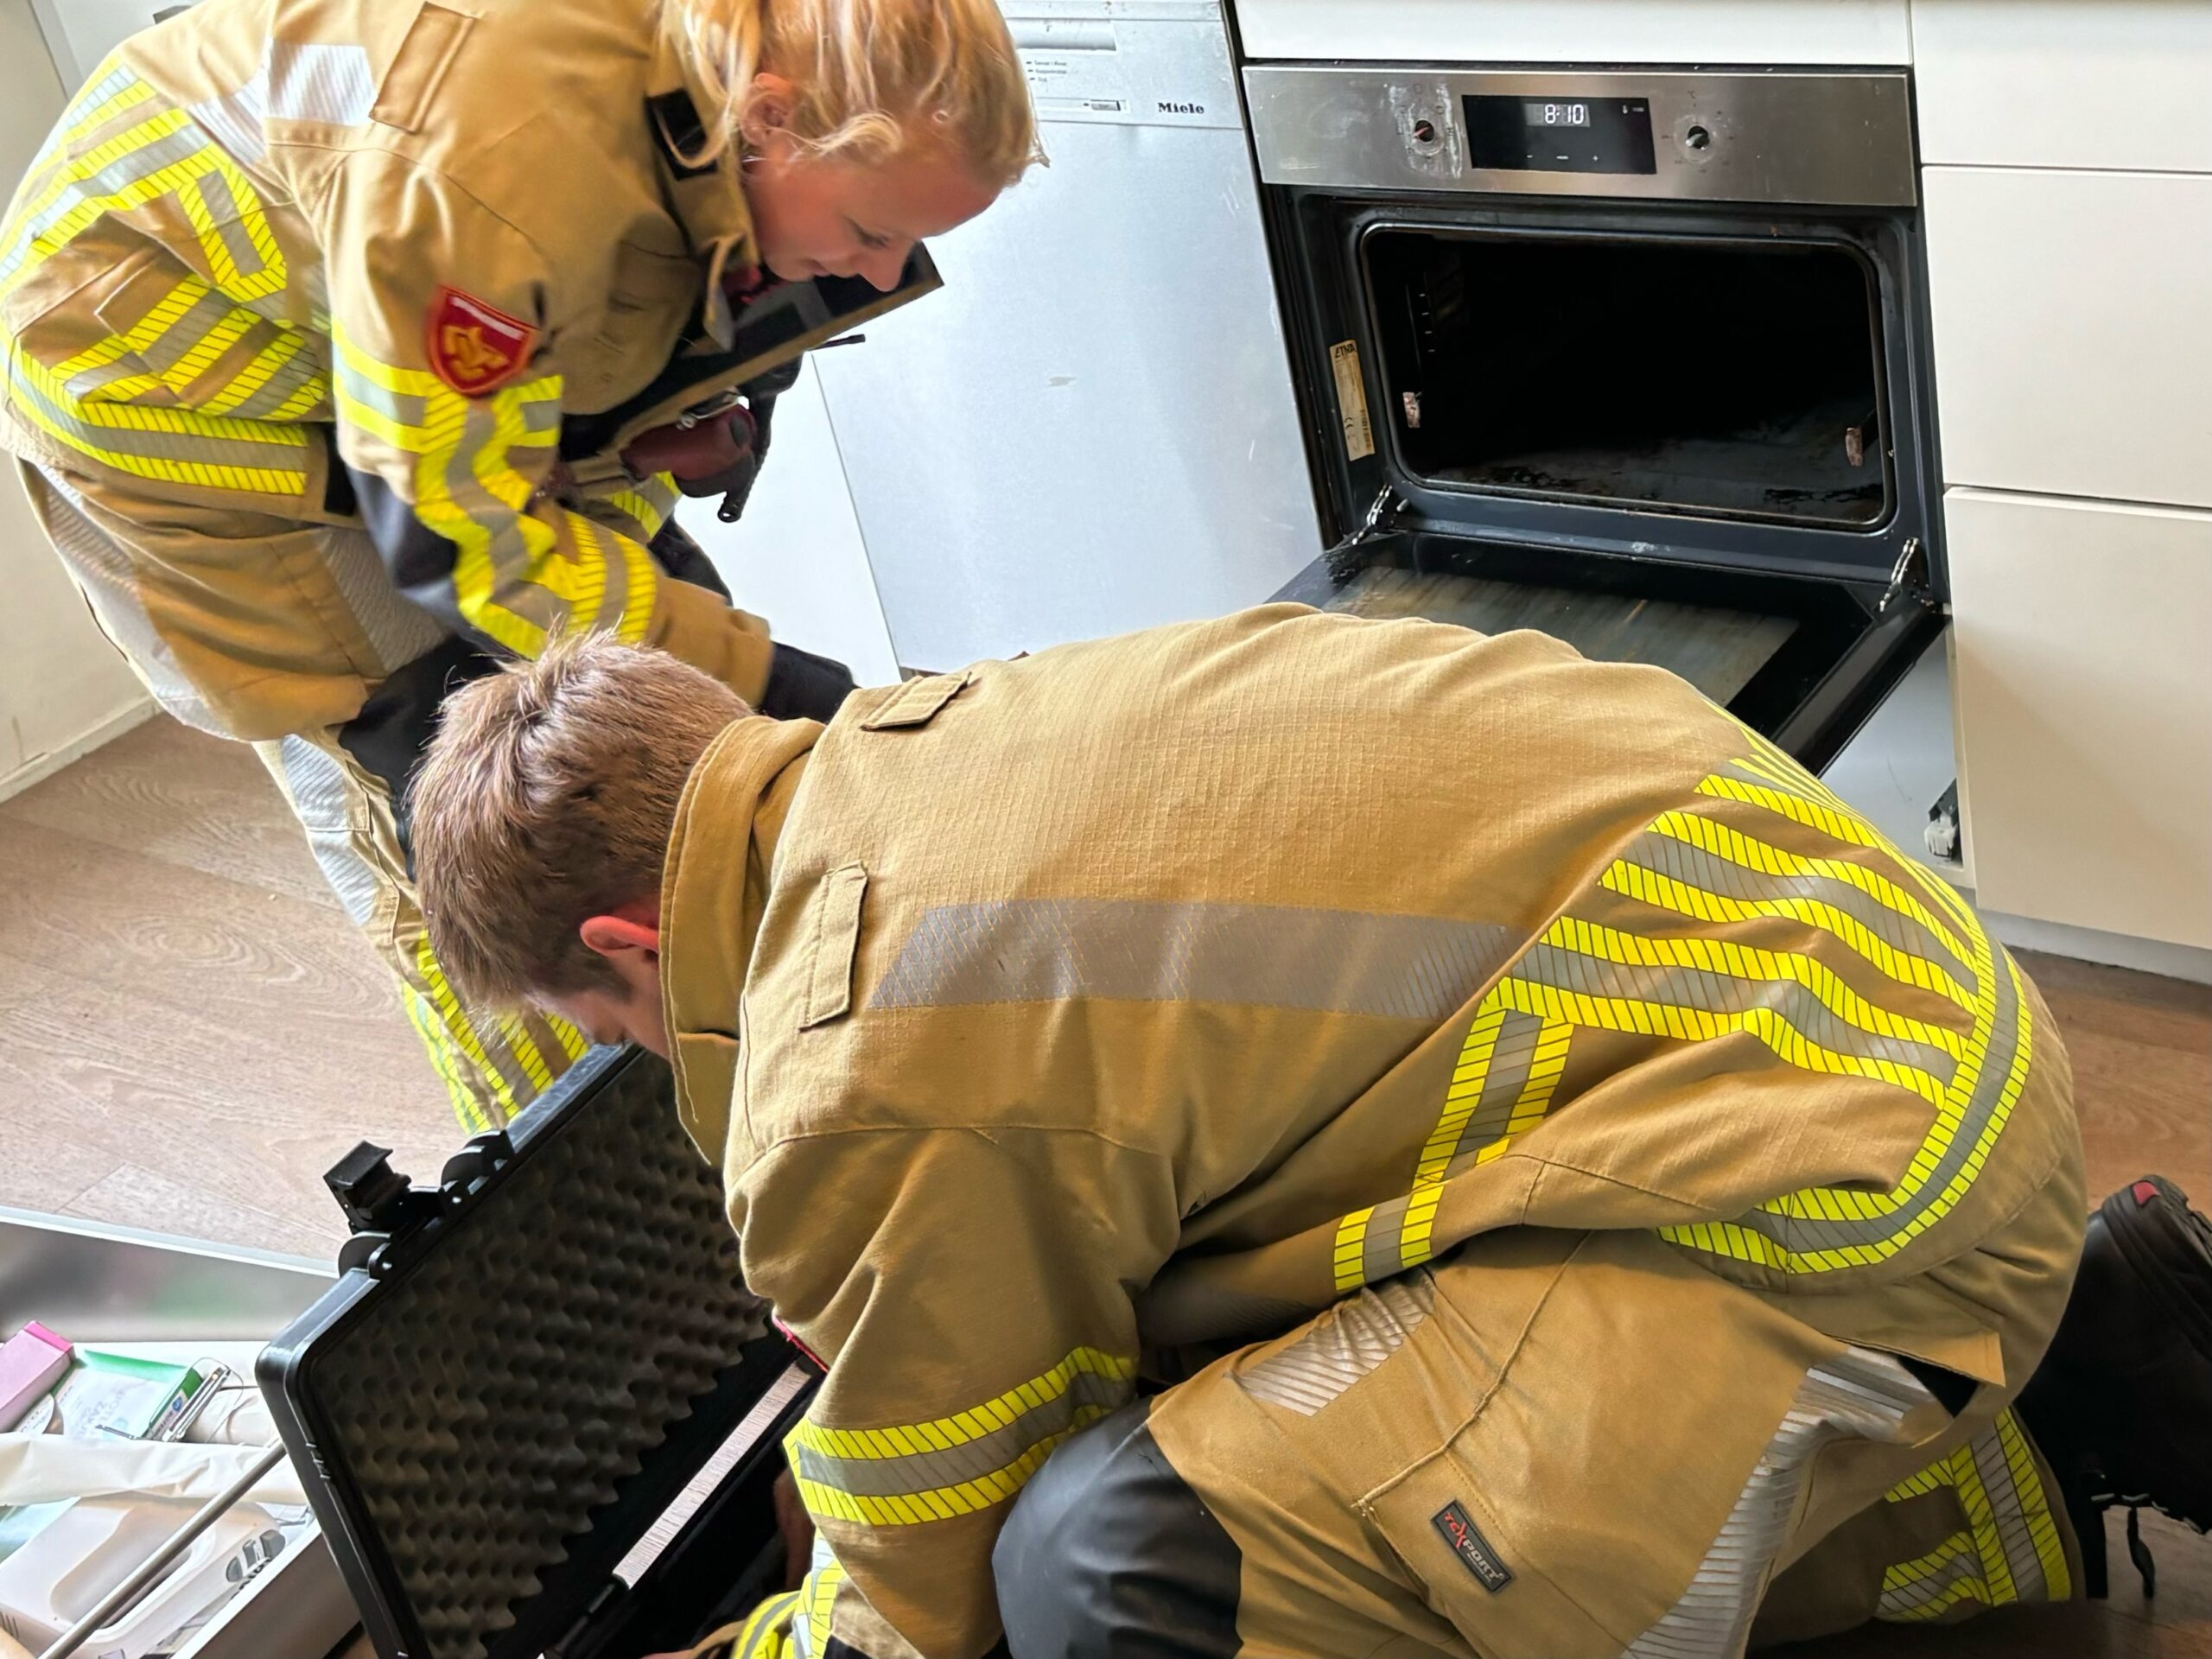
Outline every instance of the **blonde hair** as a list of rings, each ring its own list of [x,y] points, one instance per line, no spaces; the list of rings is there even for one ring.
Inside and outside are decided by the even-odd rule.
[[[810,153],[878,162],[930,137],[944,143],[982,181],[1003,188],[1042,157],[1024,73],[1004,20],[991,0],[663,0],[662,24],[712,95],[713,109],[701,112],[708,131],[702,162],[734,143],[763,69],[788,79],[797,92],[784,128]]]
[[[750,710],[727,686],[660,651],[624,645],[605,634],[576,633],[556,641],[542,656],[472,682],[444,702],[439,728],[410,789],[416,885],[434,951],[461,995],[483,1007],[512,1008],[545,996],[620,987],[611,968],[578,937],[583,920],[657,895],[665,853],[688,775],[716,735]]]

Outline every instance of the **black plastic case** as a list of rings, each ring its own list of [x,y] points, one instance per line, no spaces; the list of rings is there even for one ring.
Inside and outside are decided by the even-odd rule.
[[[743,1288],[718,1178],[682,1131],[665,1065],[635,1050],[594,1050],[511,1128],[478,1136],[448,1163],[438,1187],[410,1187],[378,1147],[360,1147],[328,1177],[354,1228],[336,1285],[264,1351],[258,1381],[381,1659],[620,1659],[688,1645],[715,1617],[779,1588],[783,1566],[771,1489],[782,1465],[780,1442],[813,1389],[810,1370]],[[719,1478],[668,1540],[647,1537],[711,1464]]]

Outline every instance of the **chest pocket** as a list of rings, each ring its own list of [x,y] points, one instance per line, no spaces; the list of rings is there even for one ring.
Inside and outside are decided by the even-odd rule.
[[[658,251],[628,241],[617,244],[607,297],[595,322],[587,321],[571,347],[563,353],[564,405],[578,413],[601,413],[641,391],[670,360],[686,319],[703,285],[703,272],[689,255]]]
[[[925,726],[969,685],[973,678],[972,670],[912,680],[896,689],[860,722],[861,729],[867,732],[907,729]]]
[[[868,874],[864,867],[855,862],[831,871],[823,877],[812,901],[808,970],[799,1029],[809,1030],[841,1017],[850,1011],[855,967]]]

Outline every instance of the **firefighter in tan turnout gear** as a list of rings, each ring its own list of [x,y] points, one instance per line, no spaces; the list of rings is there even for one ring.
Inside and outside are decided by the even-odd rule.
[[[2115,1498],[2212,1520],[2212,1252],[2180,1195],[2152,1179],[2115,1197],[2088,1227],[2066,1052],[2037,993],[1961,898],[1788,758],[1662,671],[1588,663],[1548,638],[1324,615],[1283,605],[855,694],[829,726],[760,718],[664,655],[587,640],[458,693],[418,785],[418,847],[430,930],[461,987],[497,1004],[552,1006],[602,1039],[632,1037],[673,1057],[685,1127],[723,1170],[747,1281],[827,1376],[787,1451],[818,1535],[811,1575],[711,1645],[751,1654],[1071,1655],[1733,1656],[1752,1640],[2075,1597],[2101,1582],[2101,1503]]]
[[[167,709],[199,728],[255,743],[287,792],[335,890],[388,961],[465,1124],[509,1116],[582,1049],[573,1029],[537,1015],[473,1020],[429,949],[410,888],[406,779],[447,690],[576,622],[664,648],[772,713],[830,715],[852,681],[840,664],[769,640],[670,516],[678,493],[721,495],[734,518],[766,444],[770,408],[805,349],[935,285],[918,243],[981,212],[1033,159],[1035,135],[1018,60],[990,0],[208,0],[122,45],[75,98],[19,189],[0,233],[1,442],[18,454],[34,505],[103,626]]]

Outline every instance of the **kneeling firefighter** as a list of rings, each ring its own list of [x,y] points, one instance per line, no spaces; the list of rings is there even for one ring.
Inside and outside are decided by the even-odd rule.
[[[2098,1592],[2109,1503],[2212,1521],[2212,1232],[2169,1185],[2145,1179],[2088,1214],[2067,1054],[2036,988],[1964,899],[1785,755],[1662,671],[1587,662],[1545,636],[1319,615],[1286,605],[855,694],[829,726],[761,718],[665,655],[585,640],[459,693],[417,787],[428,924],[465,988],[671,1054],[685,1127],[722,1172],[747,1281],[827,1373],[787,1451],[818,1535],[808,1581],[718,1637],[710,1652],[975,1659],[1003,1640],[1016,1659],[1481,1655],[1490,1659],[1732,1659],[1750,1643]]]
[[[842,665],[770,640],[671,516],[678,493],[721,495],[734,518],[766,446],[771,407],[806,350],[936,285],[918,243],[981,213],[1036,156],[1021,67],[990,0],[205,0],[120,47],[76,97],[22,185],[0,235],[1,442],[17,454],[34,505],[102,626],[165,709],[200,728],[254,743],[286,792],[333,887],[387,962],[465,1126],[496,1124],[528,1103],[583,1046],[573,1027],[540,1017],[474,1019],[456,997],[427,939],[412,889],[407,779],[449,689],[579,623],[666,649],[767,711],[828,718],[853,683]]]

